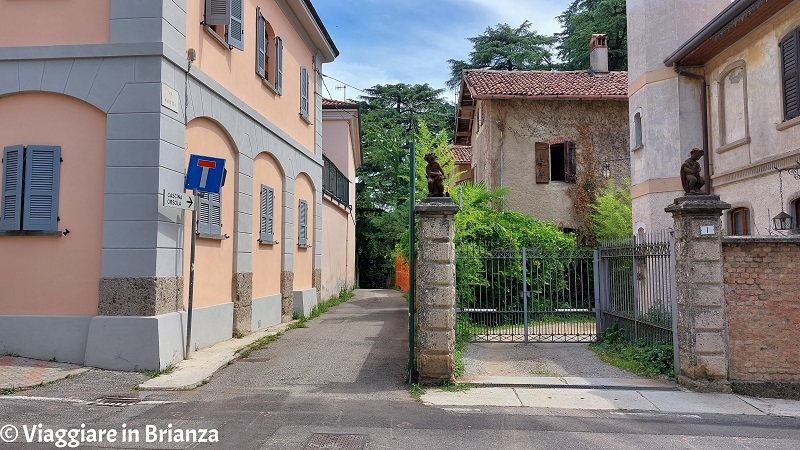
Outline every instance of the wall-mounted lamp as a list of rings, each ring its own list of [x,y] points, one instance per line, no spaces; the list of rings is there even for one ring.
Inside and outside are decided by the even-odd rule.
[[[787,231],[793,229],[793,218],[788,214],[784,210],[783,200],[782,179],[782,170],[775,167],[779,172],[779,187],[780,197],[781,211],[778,215],[773,218],[773,228],[777,231]]]

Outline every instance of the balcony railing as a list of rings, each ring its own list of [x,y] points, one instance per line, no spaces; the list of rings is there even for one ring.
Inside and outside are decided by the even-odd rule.
[[[322,176],[323,180],[323,192],[328,195],[341,204],[346,207],[350,207],[350,201],[349,197],[350,189],[350,182],[328,158],[323,156],[324,163]]]

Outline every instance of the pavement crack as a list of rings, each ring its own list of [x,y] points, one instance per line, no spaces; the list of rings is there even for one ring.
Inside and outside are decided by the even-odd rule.
[[[517,390],[516,388],[512,388],[512,390],[514,393],[519,403],[519,406],[525,406],[518,394]]]

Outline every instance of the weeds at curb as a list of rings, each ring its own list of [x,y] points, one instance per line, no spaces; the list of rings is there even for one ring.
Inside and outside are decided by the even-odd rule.
[[[137,372],[141,373],[149,378],[154,378],[163,375],[170,374],[176,369],[176,365],[173,363],[171,363],[163,369],[159,370],[138,370]]]
[[[425,392],[425,391],[419,384],[415,383],[412,383],[408,390],[411,396],[414,400],[418,402],[422,402],[421,397]]]

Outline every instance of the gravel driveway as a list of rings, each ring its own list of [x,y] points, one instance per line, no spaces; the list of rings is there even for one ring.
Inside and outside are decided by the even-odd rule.
[[[492,376],[541,377],[545,376],[560,377],[569,376],[593,378],[644,378],[605,363],[588,348],[588,344],[570,343],[469,343],[464,355],[466,369],[464,378],[479,376]]]

